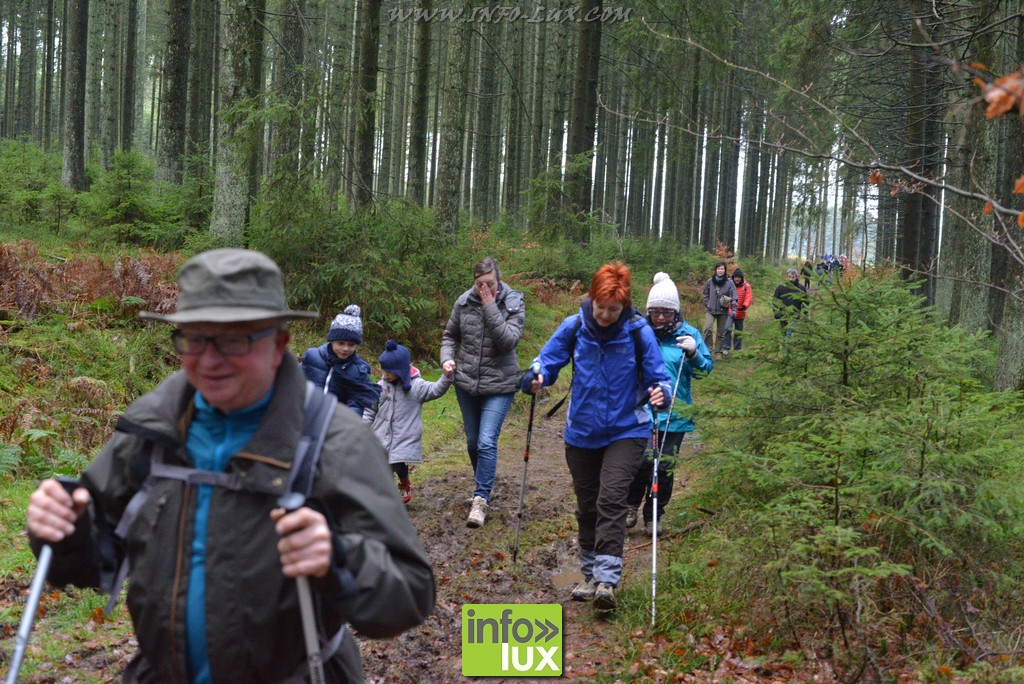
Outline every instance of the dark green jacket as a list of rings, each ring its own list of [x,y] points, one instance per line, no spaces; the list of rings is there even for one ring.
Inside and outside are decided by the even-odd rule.
[[[305,377],[293,357],[285,354],[265,420],[246,447],[230,459],[227,473],[236,473],[243,484],[241,492],[215,487],[208,525],[206,586],[208,650],[214,682],[280,682],[305,672],[305,651],[295,582],[282,574],[277,546],[279,539],[269,515],[285,486],[302,424]],[[384,452],[369,427],[350,411],[337,409],[327,435],[309,505],[324,513],[334,534],[336,568],[323,578],[311,580],[322,632],[330,637],[346,621],[363,637],[391,637],[424,621],[434,605],[434,581],[432,569],[393,485]],[[125,682],[187,682],[184,620],[196,486],[176,480],[158,479],[127,533],[124,548],[131,563],[127,601],[139,642],[139,652],[125,673]],[[161,452],[166,463],[190,466],[184,447],[194,391],[180,370],[128,407],[118,423],[117,431],[83,475],[83,483],[94,493],[94,503],[75,535],[57,546],[50,578],[54,584],[99,585],[100,556],[97,531],[103,525],[116,526],[126,505],[146,477],[149,448]],[[325,666],[329,682],[362,681],[358,647],[349,633],[334,659]],[[350,570],[356,591],[343,592],[341,567]]]

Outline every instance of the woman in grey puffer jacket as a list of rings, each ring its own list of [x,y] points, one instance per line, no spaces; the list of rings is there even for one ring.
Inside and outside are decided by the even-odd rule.
[[[440,359],[445,373],[454,371],[456,396],[462,413],[469,457],[475,474],[475,489],[467,526],[477,528],[482,526],[486,518],[496,471],[498,439],[503,422],[518,388],[520,372],[515,349],[521,339],[525,318],[524,295],[502,282],[499,265],[492,257],[486,257],[474,266],[474,285],[457,299],[442,337]]]

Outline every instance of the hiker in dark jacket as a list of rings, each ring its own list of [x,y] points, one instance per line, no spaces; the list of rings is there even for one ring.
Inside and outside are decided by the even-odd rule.
[[[595,600],[601,610],[615,607],[615,590],[622,576],[628,489],[644,456],[645,447],[653,426],[645,404],[662,407],[672,390],[653,331],[632,303],[629,268],[618,262],[600,267],[592,280],[589,292],[578,313],[566,318],[541,350],[534,362],[540,364],[540,373],[535,379],[530,372],[523,379],[522,390],[530,395],[555,382],[561,369],[571,361],[574,366],[569,411],[564,434],[566,460],[571,474],[577,505],[579,553],[584,580],[572,589],[573,600]]]
[[[796,269],[790,268],[786,273],[787,281],[777,286],[773,294],[772,306],[775,311],[774,316],[779,322],[782,329],[787,337],[792,336],[794,327],[788,325],[791,320],[795,323],[795,319],[802,311],[807,301],[806,290],[799,282],[799,276]]]
[[[723,260],[715,264],[715,273],[706,281],[702,291],[702,295],[705,308],[705,319],[703,331],[703,338],[706,346],[713,349],[718,354],[722,353],[730,313],[737,306],[737,293],[734,283],[728,276],[726,272],[727,265]]]
[[[332,321],[327,337],[327,342],[319,347],[306,349],[301,358],[302,368],[307,378],[319,387],[333,394],[359,416],[375,404],[380,393],[380,387],[370,380],[370,365],[357,354],[357,347],[362,344],[361,308],[352,303]]]
[[[107,573],[125,554],[130,572],[127,600],[138,642],[138,652],[123,674],[123,682],[199,683],[302,682],[310,673],[295,577],[309,578],[321,641],[327,683],[363,682],[358,646],[345,624],[372,638],[394,636],[424,621],[435,603],[432,569],[393,485],[384,454],[370,427],[347,410],[333,410],[315,476],[307,504],[288,512],[278,506],[278,496],[289,491],[289,476],[302,432],[306,399],[315,391],[288,350],[287,321],[316,315],[287,309],[280,269],[267,256],[247,250],[220,249],[198,254],[179,269],[177,310],[174,314],[141,313],[143,317],[177,325],[172,337],[183,367],[129,406],[118,421],[115,434],[83,473],[80,487],[69,494],[56,480],[46,479],[31,496],[26,518],[34,551],[46,542],[54,546],[50,582],[119,590]]]
[[[470,528],[480,528],[486,520],[497,468],[498,442],[503,422],[514,398],[521,374],[515,352],[522,335],[525,318],[524,296],[503,282],[498,263],[489,256],[474,266],[474,284],[456,300],[442,337],[440,359],[444,373],[455,373],[455,389],[463,420],[469,458],[475,477],[475,487],[467,524]]]

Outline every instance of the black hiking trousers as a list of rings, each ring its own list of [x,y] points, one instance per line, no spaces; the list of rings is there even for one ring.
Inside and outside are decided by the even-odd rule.
[[[658,519],[660,520],[672,496],[674,480],[674,470],[677,462],[680,446],[686,434],[685,432],[659,432],[659,442],[662,446],[662,453],[658,471]],[[651,489],[654,465],[653,454],[641,461],[630,487],[627,501],[630,508],[635,508],[643,502],[642,514],[644,522],[651,522],[653,518],[653,499]]]

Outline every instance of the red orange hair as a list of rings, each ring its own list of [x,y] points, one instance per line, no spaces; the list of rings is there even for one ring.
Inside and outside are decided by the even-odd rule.
[[[588,295],[592,301],[617,301],[625,305],[631,304],[631,277],[629,268],[621,262],[617,261],[612,263],[601,266],[593,277]]]

